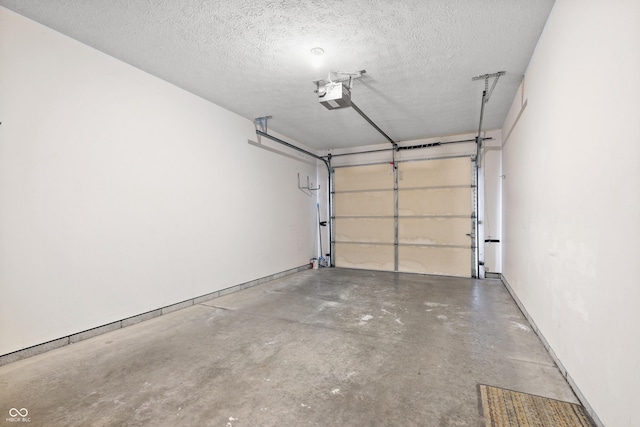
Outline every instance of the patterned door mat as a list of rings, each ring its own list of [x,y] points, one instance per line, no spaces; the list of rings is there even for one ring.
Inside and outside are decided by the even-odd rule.
[[[584,408],[580,405],[500,388],[479,384],[478,388],[481,411],[486,421],[486,427],[590,427],[594,426]]]

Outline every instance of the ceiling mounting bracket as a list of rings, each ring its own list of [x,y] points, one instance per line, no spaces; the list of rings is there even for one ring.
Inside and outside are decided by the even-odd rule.
[[[268,119],[272,118],[272,116],[262,116],[264,117],[259,117],[254,119],[254,123],[256,127],[256,130],[260,130],[261,132],[268,133]]]
[[[485,79],[485,90],[484,88],[485,94],[484,103],[488,102],[491,95],[496,86],[498,81],[501,76],[507,73],[504,71],[499,71],[499,72],[481,75],[472,78],[472,81],[480,80]],[[492,84],[491,89],[489,89],[489,78],[495,78]]]
[[[347,88],[352,89],[353,81],[357,79],[362,78],[365,73],[366,75],[366,71],[367,70],[363,69],[358,71],[352,72],[334,71],[330,71],[326,79],[313,80],[313,82],[316,86],[316,93],[318,93],[320,86],[324,86],[330,83],[347,83]],[[331,76],[333,73],[336,77],[332,79]]]

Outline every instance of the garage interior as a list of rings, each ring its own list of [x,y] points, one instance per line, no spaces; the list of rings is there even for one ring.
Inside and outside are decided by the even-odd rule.
[[[627,0],[609,4],[594,1],[384,2],[124,1],[100,2],[0,0],[0,409],[8,423],[39,425],[486,425],[478,403],[478,387],[484,384],[583,405],[596,426],[636,426],[634,404],[640,394],[640,340],[636,339],[640,234],[639,141],[640,4]]]

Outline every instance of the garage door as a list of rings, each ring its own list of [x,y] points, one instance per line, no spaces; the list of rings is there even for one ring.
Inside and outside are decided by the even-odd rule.
[[[335,266],[342,267],[471,277],[474,273],[474,246],[472,238],[474,227],[474,164],[469,157],[453,158],[397,163],[397,174],[390,164],[359,166],[336,168],[334,178]]]

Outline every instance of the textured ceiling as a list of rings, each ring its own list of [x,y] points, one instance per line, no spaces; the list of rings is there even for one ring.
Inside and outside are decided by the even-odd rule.
[[[1,5],[250,119],[271,114],[269,128],[315,148],[334,148],[382,143],[387,141],[351,108],[329,111],[319,104],[311,81],[327,77],[329,71],[354,71],[366,69],[365,77],[355,82],[351,99],[396,142],[477,131],[483,82],[470,80],[473,76],[505,70],[507,74],[501,78],[486,109],[484,129],[501,127],[553,4],[553,0],[321,0],[0,0]],[[313,68],[310,63],[310,48],[320,46],[326,51],[324,67]]]

